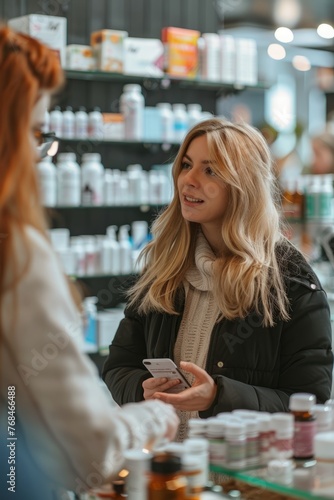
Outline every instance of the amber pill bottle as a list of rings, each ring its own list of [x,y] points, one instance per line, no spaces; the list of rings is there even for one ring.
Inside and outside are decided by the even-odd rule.
[[[296,459],[302,459],[304,460],[312,458],[314,454],[314,441],[316,430],[316,421],[313,412],[313,407],[316,403],[316,399],[314,395],[306,393],[295,393],[290,396],[289,404],[289,408],[294,417],[294,427],[293,450],[293,457]]]
[[[187,481],[181,470],[181,458],[170,453],[161,453],[152,457],[151,462],[151,472],[149,473],[148,486],[148,500],[186,500]]]

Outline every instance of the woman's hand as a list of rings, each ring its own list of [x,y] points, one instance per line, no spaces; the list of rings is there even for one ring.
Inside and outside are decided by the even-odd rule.
[[[142,385],[144,392],[143,396],[145,400],[154,399],[159,399],[155,398],[155,394],[165,391],[168,389],[177,385],[180,383],[180,379],[170,379],[163,377],[157,378],[149,378],[144,381]]]
[[[173,405],[175,409],[186,411],[202,411],[208,409],[212,404],[216,396],[217,387],[211,376],[204,370],[193,363],[181,361],[180,366],[183,371],[193,374],[195,376],[195,380],[191,387],[177,394],[171,394],[163,392],[161,390],[162,385],[155,387],[155,391],[150,397]]]

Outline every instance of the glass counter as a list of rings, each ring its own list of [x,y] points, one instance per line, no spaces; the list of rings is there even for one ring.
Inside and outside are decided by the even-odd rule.
[[[292,472],[292,481],[288,484],[275,482],[268,477],[267,467],[261,466],[256,468],[239,470],[232,470],[223,466],[210,465],[210,471],[215,473],[215,482],[222,485],[232,478],[238,481],[266,490],[271,491],[285,495],[289,497],[318,500],[334,499],[334,463],[330,465],[329,470],[326,466],[317,464],[315,460],[303,462],[295,462],[295,466]]]

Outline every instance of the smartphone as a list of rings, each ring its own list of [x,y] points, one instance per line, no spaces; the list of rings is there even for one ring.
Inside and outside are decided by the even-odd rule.
[[[149,372],[156,378],[161,377],[165,377],[169,379],[179,379],[181,383],[171,388],[166,390],[165,392],[172,393],[178,393],[190,387],[191,387],[189,383],[181,372],[177,366],[171,359],[167,358],[155,358],[151,359],[144,359],[143,363]]]

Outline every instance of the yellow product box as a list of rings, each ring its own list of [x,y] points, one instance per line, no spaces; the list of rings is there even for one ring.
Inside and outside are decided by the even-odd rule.
[[[189,77],[191,78],[197,76],[198,62],[198,40],[200,36],[200,31],[173,27],[166,27],[162,29],[162,41],[164,45],[165,55],[165,62],[164,66],[167,73],[174,76],[178,76],[186,78]]]
[[[71,44],[66,47],[66,69],[73,70],[90,71],[96,69],[96,62],[93,51],[92,47],[90,46],[75,44]]]
[[[97,64],[97,70],[122,73],[124,65],[124,41],[129,32],[117,30],[109,30],[105,29],[91,33],[91,37],[90,41],[93,49]]]
[[[124,116],[119,113],[103,113],[103,120],[104,140],[124,140],[125,135],[124,120]]]

